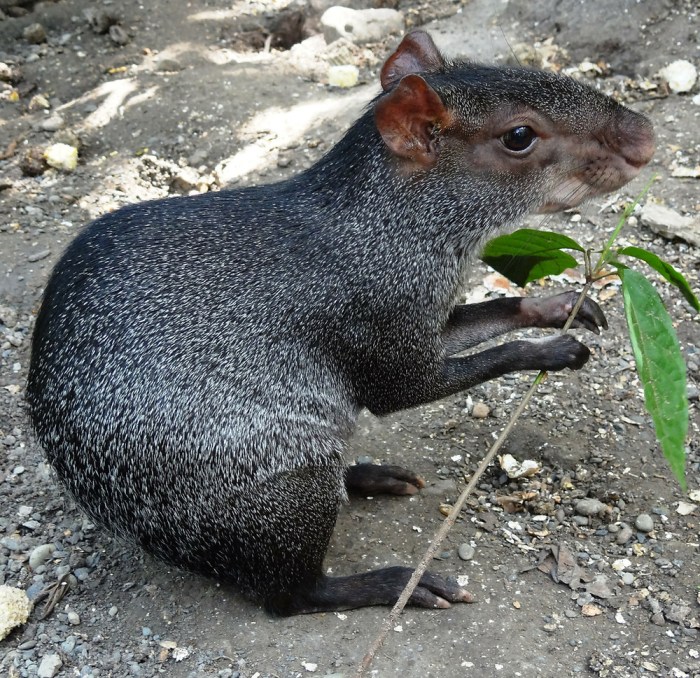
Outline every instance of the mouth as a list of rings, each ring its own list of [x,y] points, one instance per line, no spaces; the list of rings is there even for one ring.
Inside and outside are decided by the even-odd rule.
[[[591,186],[577,178],[573,177],[562,182],[552,193],[550,197],[537,211],[538,214],[548,214],[563,211],[575,207],[595,193]]]

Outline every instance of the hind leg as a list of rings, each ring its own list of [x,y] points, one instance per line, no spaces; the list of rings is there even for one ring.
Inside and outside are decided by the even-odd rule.
[[[269,611],[285,615],[355,608],[371,605],[393,605],[411,575],[410,568],[394,567],[343,577],[326,577],[322,571],[323,561],[341,502],[344,498],[344,469],[340,467],[318,467],[301,469],[280,474],[236,499],[232,508],[235,518],[233,526],[239,557],[232,565],[240,585],[249,593],[261,599]],[[468,602],[472,599],[466,591],[438,576],[427,573],[409,601],[413,604],[432,608],[449,607],[450,602]]]

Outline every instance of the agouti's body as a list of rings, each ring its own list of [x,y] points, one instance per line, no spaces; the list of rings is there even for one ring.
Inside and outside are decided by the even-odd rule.
[[[130,205],[95,221],[71,244],[51,276],[36,325],[27,394],[34,427],[53,467],[82,507],[102,524],[170,562],[231,581],[272,610],[287,613],[393,603],[411,571],[398,567],[342,578],[324,577],[321,565],[347,484],[400,493],[414,492],[421,482],[413,475],[391,467],[346,467],[342,454],[361,407],[380,414],[434,400],[512,370],[580,367],[588,358],[587,348],[569,336],[536,343],[517,341],[468,357],[449,357],[486,339],[522,326],[561,327],[571,305],[570,294],[546,300],[500,300],[469,306],[455,305],[469,257],[487,237],[527,213],[563,208],[625,184],[651,158],[654,137],[646,120],[592,90],[564,78],[522,69],[499,69],[444,62],[426,33],[409,34],[381,71],[384,92],[331,152],[309,171],[280,184]],[[411,600],[429,607],[469,598],[465,591],[427,574]],[[591,301],[579,313],[579,324],[595,331],[605,320]]]

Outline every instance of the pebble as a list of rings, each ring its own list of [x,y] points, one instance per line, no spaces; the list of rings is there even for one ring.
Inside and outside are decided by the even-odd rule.
[[[23,32],[23,37],[29,42],[33,44],[39,44],[45,42],[47,38],[46,30],[41,23],[33,23],[25,28]]]
[[[472,408],[471,417],[482,419],[488,417],[490,413],[490,409],[485,403],[481,402],[476,402]]]
[[[66,638],[66,640],[62,642],[60,646],[62,651],[68,654],[72,653],[77,643],[77,638],[78,637],[71,635]]]
[[[39,124],[40,129],[46,132],[56,132],[64,127],[65,123],[64,119],[60,115],[56,113],[42,120]]]
[[[44,155],[47,165],[66,172],[71,172],[77,167],[78,157],[78,148],[69,144],[61,143],[55,143],[47,147]]]
[[[90,7],[84,10],[84,15],[93,31],[97,34],[105,34],[113,24],[117,21],[117,17],[112,13],[105,10],[92,7]]]
[[[36,262],[46,258],[51,254],[51,250],[47,249],[48,250],[44,250],[37,252],[33,253],[27,256],[27,261],[32,262]]]
[[[635,579],[635,577],[633,573],[629,572],[624,572],[620,574],[620,578],[623,583],[627,585],[632,585]]]
[[[635,521],[635,528],[641,532],[646,533],[651,532],[654,528],[654,524],[653,520],[649,514],[643,513],[638,515]]]
[[[29,557],[29,565],[32,570],[36,570],[40,566],[44,564],[49,560],[56,549],[53,543],[40,545],[33,549]]]
[[[36,675],[40,678],[54,678],[62,666],[63,662],[58,654],[52,654],[43,656]]]
[[[76,626],[80,624],[80,618],[77,612],[71,610],[67,612],[67,619],[70,625]]]
[[[628,525],[622,524],[620,530],[617,535],[615,540],[618,545],[623,545],[632,539],[633,535],[632,529]]]
[[[577,513],[582,516],[593,516],[602,513],[608,507],[602,502],[593,498],[586,498],[578,501],[574,507],[576,512]]]
[[[404,19],[402,14],[396,10],[386,8],[355,10],[347,7],[335,6],[325,11],[321,17],[321,25],[326,43],[330,44],[340,38],[344,38],[356,44],[380,41],[389,34],[402,32],[404,28]]]
[[[344,64],[340,65],[331,65],[328,69],[328,85],[343,88],[350,88],[355,86],[359,80],[359,69],[354,64]]]
[[[573,516],[572,520],[574,524],[578,525],[579,526],[587,526],[589,522],[588,518],[584,516]]]
[[[460,559],[467,561],[471,560],[474,556],[475,552],[475,548],[467,543],[462,543],[458,548],[458,555]]]
[[[697,70],[693,64],[686,60],[676,60],[659,71],[659,75],[667,82],[672,92],[677,93],[682,93],[689,92],[693,87],[697,79]]]
[[[120,26],[117,23],[109,27],[109,37],[114,44],[119,46],[123,46],[127,44],[130,40],[128,33]]]

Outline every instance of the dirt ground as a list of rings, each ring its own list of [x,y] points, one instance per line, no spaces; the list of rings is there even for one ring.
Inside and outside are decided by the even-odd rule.
[[[320,47],[319,41],[281,48],[318,32],[319,0],[258,2],[239,0],[94,2],[71,0],[43,3],[0,0],[0,184],[0,583],[25,589],[37,604],[28,621],[0,643],[0,675],[231,677],[350,676],[378,631],[387,610],[373,608],[284,619],[273,618],[219,583],[166,567],[90,524],[55,482],[29,429],[23,399],[33,322],[47,274],[65,246],[88,220],[126,203],[170,194],[278,180],[309,166],[328,149],[377,90],[377,71],[399,36],[362,46]],[[542,472],[529,479],[509,480],[498,466],[490,469],[432,565],[433,571],[466,579],[478,602],[441,611],[408,609],[372,665],[376,676],[700,676],[700,507],[683,516],[678,501],[690,502],[670,475],[645,412],[625,330],[619,287],[612,282],[595,290],[611,326],[602,336],[584,336],[594,355],[585,370],[551,375],[506,445],[508,453],[542,463]],[[697,167],[700,163],[700,86],[684,94],[671,93],[656,73],[678,58],[700,65],[700,23],[696,0],[526,1],[397,1],[408,27],[425,25],[448,55],[500,62],[513,57],[545,59],[551,67],[569,69],[651,117],[658,133],[658,152],[649,170],[619,193],[569,214],[529,222],[569,234],[595,248],[614,227],[620,207],[657,173],[649,198],[697,220],[700,209]],[[416,564],[442,520],[441,505],[452,503],[533,378],[516,374],[441,402],[381,419],[363,416],[350,456],[401,464],[422,473],[428,486],[415,498],[352,499],[341,514],[326,564],[333,573],[350,573],[390,564]],[[700,336],[697,320],[680,296],[658,285],[671,311],[687,363],[690,406],[687,477],[690,491],[700,488],[699,416]],[[696,246],[656,235],[639,221],[626,230],[622,242],[651,248],[677,267],[699,290],[700,258]],[[55,141],[80,146],[79,166],[72,172],[44,167],[41,153]],[[359,84],[349,89],[331,88],[326,81],[328,65],[351,62],[359,67]],[[469,295],[473,300],[496,293],[485,266],[476,264]],[[571,275],[527,292],[540,294],[577,285]],[[65,594],[45,616],[42,594],[55,585]],[[490,416],[473,417],[473,403],[486,404]]]

